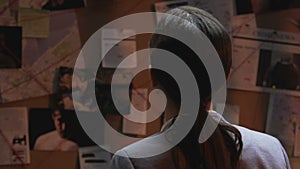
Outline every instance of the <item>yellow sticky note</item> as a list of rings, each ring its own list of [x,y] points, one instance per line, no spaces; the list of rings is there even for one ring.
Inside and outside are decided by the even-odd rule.
[[[46,10],[33,9],[25,8],[20,8],[19,11],[18,22],[19,26],[22,26],[22,30],[23,30],[22,36],[26,38],[46,38],[49,36],[50,26],[50,12]]]

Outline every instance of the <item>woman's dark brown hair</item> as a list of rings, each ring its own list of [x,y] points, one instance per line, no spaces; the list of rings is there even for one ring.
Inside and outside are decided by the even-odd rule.
[[[183,140],[177,145],[184,155],[186,163],[190,169],[201,169],[205,168],[210,169],[233,169],[238,168],[238,163],[242,148],[241,134],[236,128],[222,121],[219,123],[217,128],[211,137],[205,142],[200,144],[198,140],[201,130],[208,115],[207,107],[211,99],[211,87],[209,77],[204,65],[196,54],[187,46],[181,42],[171,37],[159,34],[153,34],[150,43],[150,48],[157,48],[169,51],[181,58],[189,67],[193,73],[197,82],[201,96],[201,101],[198,115],[196,121],[191,130]],[[211,15],[204,11],[197,8],[185,6],[170,10],[166,13],[177,16],[175,17],[163,17],[157,28],[162,29],[166,27],[174,26],[178,25],[176,29],[184,29],[187,31],[193,31],[195,28],[200,30],[206,35],[213,45],[218,53],[223,66],[227,78],[230,70],[232,58],[231,47],[231,41],[229,36],[220,23]],[[154,80],[158,82],[163,88],[164,91],[179,108],[181,100],[179,89],[173,78],[161,71],[157,70],[153,70],[151,73]],[[187,23],[179,23],[180,21],[175,19],[178,17],[187,21]],[[193,24],[197,27],[193,27],[188,24]],[[177,159],[173,161],[177,164]]]

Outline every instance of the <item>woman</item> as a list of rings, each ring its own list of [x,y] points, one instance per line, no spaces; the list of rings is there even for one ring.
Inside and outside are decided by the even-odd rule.
[[[143,169],[225,169],[230,169],[243,168],[247,169],[264,168],[290,168],[287,156],[284,150],[278,140],[268,135],[252,131],[238,126],[234,126],[222,119],[218,126],[210,138],[205,142],[200,144],[198,141],[201,130],[207,116],[220,117],[216,112],[209,111],[211,98],[211,89],[208,75],[204,66],[195,53],[184,44],[170,37],[159,34],[153,34],[150,44],[150,48],[158,48],[172,52],[187,64],[195,76],[201,95],[201,101],[198,115],[195,123],[190,131],[180,143],[169,151],[159,155],[147,158],[129,158],[133,153],[135,157],[142,151],[151,151],[144,148],[150,145],[154,148],[163,148],[164,144],[155,144],[149,143],[149,139],[145,139],[119,150],[113,158],[112,165],[112,169]],[[231,43],[230,38],[222,26],[213,16],[202,10],[195,8],[186,6],[177,8],[166,12],[184,19],[189,23],[182,23],[174,17],[167,16],[162,18],[157,29],[162,29],[170,24],[178,24],[177,29],[181,29],[187,31],[194,31],[194,29],[199,29],[208,37],[218,53],[227,78],[231,65]],[[180,106],[180,93],[178,87],[173,79],[164,72],[157,70],[151,70],[152,78],[159,87],[166,94],[168,101],[166,108],[166,112],[172,109],[172,111],[178,111]],[[190,24],[196,25],[196,27],[190,26]],[[169,125],[173,125],[171,121]]]

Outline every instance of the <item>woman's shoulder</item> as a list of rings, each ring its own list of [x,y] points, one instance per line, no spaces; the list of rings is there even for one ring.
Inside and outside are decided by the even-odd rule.
[[[232,125],[239,130],[242,135],[242,139],[244,142],[244,147],[249,147],[253,146],[258,147],[256,146],[261,147],[261,146],[265,147],[270,147],[270,143],[271,144],[278,146],[281,146],[281,144],[278,139],[268,134],[264,133],[249,129],[248,128],[236,125]]]
[[[210,110],[210,116],[217,120],[221,120],[223,122],[233,126],[238,129],[241,134],[242,138],[243,146],[242,152],[240,160],[240,169],[251,169],[255,168],[266,169],[274,169],[272,168],[280,169],[290,169],[290,164],[286,153],[284,149],[278,139],[268,134],[256,131],[241,126],[229,124],[219,113]]]
[[[248,129],[244,127],[234,125],[240,132],[242,136],[243,146],[240,163],[241,164],[241,168],[246,169],[258,168],[267,169],[271,168],[284,169],[289,169],[290,167],[289,161],[286,153],[284,149],[278,139],[270,135],[252,130]]]

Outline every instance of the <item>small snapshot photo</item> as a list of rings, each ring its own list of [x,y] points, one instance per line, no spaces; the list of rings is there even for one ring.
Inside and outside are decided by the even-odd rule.
[[[260,51],[259,60],[258,72],[257,77],[257,86],[265,87],[269,88],[278,89],[282,89],[300,91],[300,73],[299,69],[300,65],[300,54],[291,53],[286,51],[274,51],[261,49]]]
[[[20,27],[0,26],[0,69],[4,69],[21,68],[22,58],[22,28]]]
[[[86,4],[85,0],[48,0],[42,7],[42,9],[49,10],[60,10],[71,9],[85,7],[86,5]]]
[[[64,67],[60,67],[56,69],[56,72],[55,77],[53,83],[54,81],[53,87],[54,85],[54,93],[56,94],[51,95],[50,103],[50,107],[60,107],[64,109],[69,109],[73,110],[74,108],[72,97],[72,82],[73,70],[72,68]]]
[[[56,73],[54,81],[54,91],[57,93],[70,93],[72,90],[72,84],[73,68],[65,67],[60,67],[56,69]]]
[[[235,3],[234,2],[235,8],[235,14],[238,15],[250,14],[253,13],[253,8],[252,1],[250,0],[236,0],[234,1]]]
[[[54,93],[51,97],[50,103],[50,107],[60,107],[64,109],[72,110],[74,109],[74,105],[81,111],[94,111],[97,103],[92,101],[91,96],[92,93],[87,92],[91,92],[90,88],[91,88],[93,81],[91,80],[92,76],[87,70],[83,70],[83,69],[75,71],[75,74],[73,68],[65,67],[60,67],[56,69],[56,73],[53,86],[54,86]]]
[[[31,109],[29,112],[29,121],[30,143],[30,148],[34,150],[45,151],[77,151],[78,147],[94,145],[94,143],[86,134],[82,128],[77,118],[75,111],[71,110],[55,109],[42,109]]]

